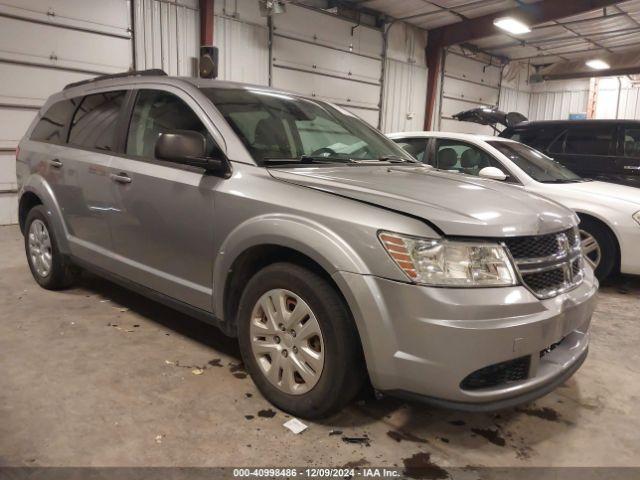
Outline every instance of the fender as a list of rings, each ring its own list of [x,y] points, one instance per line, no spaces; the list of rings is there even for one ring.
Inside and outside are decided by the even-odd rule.
[[[264,245],[276,245],[296,250],[314,260],[330,275],[340,271],[364,274],[370,273],[362,258],[335,232],[318,223],[297,215],[281,214],[269,214],[249,219],[239,225],[229,234],[220,247],[215,261],[213,275],[214,294],[213,307],[216,316],[221,317],[224,310],[224,286],[230,269],[236,259],[249,248]]]
[[[62,254],[67,255],[71,253],[68,240],[69,236],[68,231],[64,223],[61,209],[49,184],[43,176],[36,174],[30,174],[24,182],[18,194],[18,198],[21,199],[25,192],[30,192],[36,195],[41,201],[47,212],[47,216],[54,233],[57,243],[59,249]]]

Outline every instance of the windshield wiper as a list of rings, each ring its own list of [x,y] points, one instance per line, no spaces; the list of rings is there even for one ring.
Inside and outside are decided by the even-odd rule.
[[[550,180],[540,180],[541,183],[578,183],[582,181],[582,179],[554,179]]]
[[[407,158],[396,155],[383,155],[378,158],[379,161],[387,161],[397,163],[422,163],[417,160]]]
[[[262,159],[262,163],[269,164],[288,165],[293,164],[323,164],[340,162],[345,163],[349,163],[353,161],[348,158],[324,156],[318,156],[302,155],[299,157],[265,157]]]

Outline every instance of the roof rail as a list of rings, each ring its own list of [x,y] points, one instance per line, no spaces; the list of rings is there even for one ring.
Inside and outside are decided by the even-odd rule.
[[[71,83],[66,85],[63,90],[91,83],[98,81],[117,78],[122,78],[140,76],[167,76],[167,73],[161,69],[146,69],[148,70],[130,71],[120,73],[103,75],[99,76],[89,79]]]

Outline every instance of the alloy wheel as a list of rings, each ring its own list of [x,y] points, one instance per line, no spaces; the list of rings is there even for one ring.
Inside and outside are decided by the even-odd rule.
[[[38,276],[45,278],[50,274],[52,265],[52,252],[51,239],[47,228],[43,221],[36,219],[30,225],[28,236],[28,250],[31,262]]]
[[[602,258],[602,254],[601,249],[599,244],[593,235],[584,230],[579,230],[582,251],[584,256],[586,260],[591,266],[595,270],[600,263]]]

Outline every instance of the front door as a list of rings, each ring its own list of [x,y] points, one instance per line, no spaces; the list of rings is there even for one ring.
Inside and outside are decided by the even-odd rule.
[[[111,230],[117,259],[114,268],[118,274],[170,297],[207,311],[212,311],[212,268],[213,260],[214,190],[222,179],[204,174],[201,169],[155,159],[155,142],[161,133],[177,129],[198,131],[206,135],[209,142],[213,142],[198,114],[177,93],[161,90],[139,90],[135,99],[127,136],[124,156],[114,157],[110,170],[111,184],[116,211],[111,217]]]

